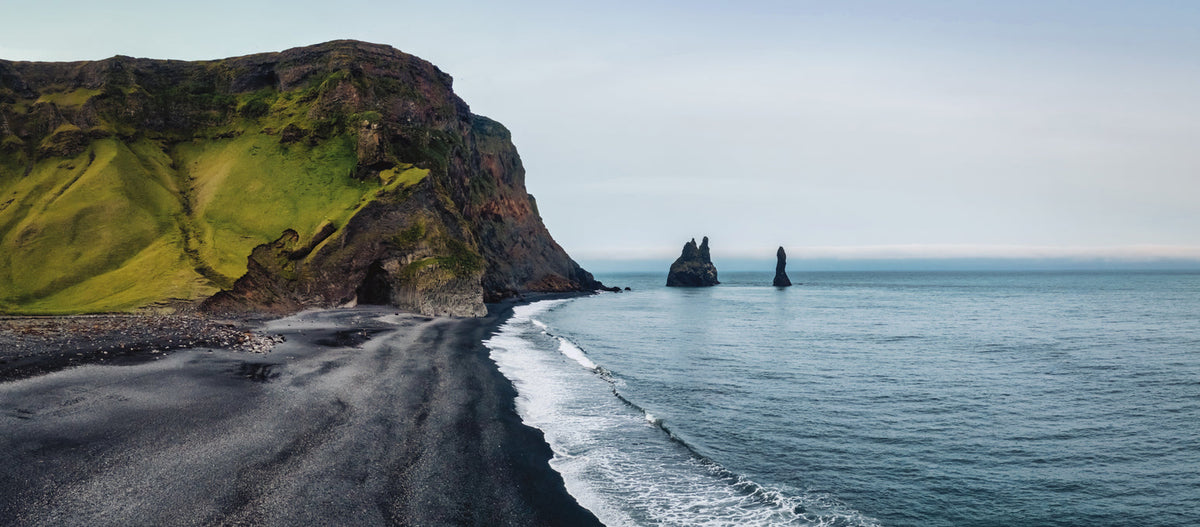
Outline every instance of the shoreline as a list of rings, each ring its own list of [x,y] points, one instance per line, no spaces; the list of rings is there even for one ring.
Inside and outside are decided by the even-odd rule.
[[[489,306],[488,316],[476,319],[422,317],[375,307],[309,312],[260,324],[258,333],[286,337],[270,354],[187,348],[169,353],[131,352],[120,368],[106,368],[111,359],[0,384],[0,499],[0,515],[18,524],[111,522],[296,524],[311,523],[518,525],[601,525],[567,492],[561,476],[548,465],[553,454],[541,431],[524,424],[515,409],[516,390],[491,359],[483,342],[511,317],[513,306],[556,295],[539,295]]]

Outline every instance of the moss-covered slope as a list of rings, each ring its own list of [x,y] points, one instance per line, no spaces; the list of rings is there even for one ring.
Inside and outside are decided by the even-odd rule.
[[[392,303],[426,313],[479,314],[482,302],[524,291],[585,290],[599,286],[550,239],[524,186],[523,168],[504,127],[474,114],[451,90],[451,78],[430,64],[386,46],[350,41],[338,41],[305,48],[215,61],[187,62],[116,57],[98,62],[60,63],[0,62],[0,312],[46,314],[128,310],[189,305],[225,289],[207,305],[220,310],[289,310],[359,301]]]

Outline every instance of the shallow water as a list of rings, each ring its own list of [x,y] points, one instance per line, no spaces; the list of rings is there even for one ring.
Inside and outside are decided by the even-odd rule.
[[[725,273],[720,287],[700,289],[664,288],[661,274],[601,276],[606,283],[633,286],[633,292],[526,305],[490,344],[503,372],[517,384],[522,418],[545,431],[570,491],[609,525],[1200,525],[1200,282],[1199,274],[1165,273],[793,273],[794,288],[770,288],[771,273]]]

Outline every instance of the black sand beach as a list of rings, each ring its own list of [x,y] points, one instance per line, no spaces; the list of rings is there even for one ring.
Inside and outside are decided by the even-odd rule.
[[[219,349],[187,349],[167,354],[143,352],[120,367],[98,362],[0,384],[0,523],[7,525],[186,525],[199,524],[308,525],[599,525],[596,519],[565,492],[561,478],[547,464],[551,454],[539,431],[522,425],[514,409],[515,392],[480,344],[510,314],[510,306],[494,306],[483,319],[432,319],[375,308],[316,312],[268,323],[262,333],[287,338],[267,355]]]

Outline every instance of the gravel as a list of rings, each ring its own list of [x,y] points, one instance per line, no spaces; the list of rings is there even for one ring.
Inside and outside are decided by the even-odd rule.
[[[285,340],[282,335],[254,331],[255,320],[217,320],[195,315],[94,315],[55,317],[0,317],[0,382],[26,378],[85,364],[129,364],[158,359],[174,350],[189,348],[209,348],[261,354],[270,352],[275,345]]]

